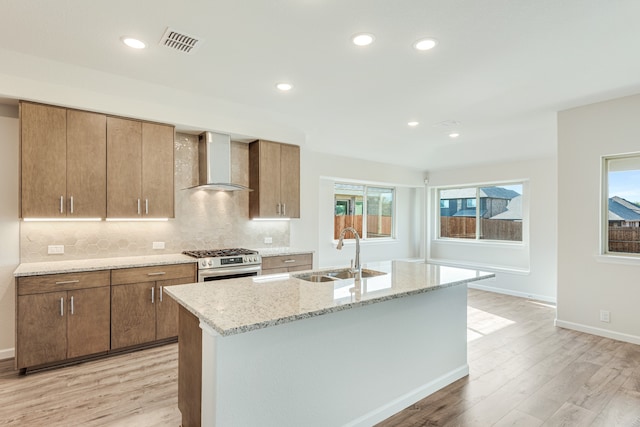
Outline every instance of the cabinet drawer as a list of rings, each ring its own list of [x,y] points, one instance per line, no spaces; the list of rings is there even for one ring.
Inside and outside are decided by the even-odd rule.
[[[193,277],[195,273],[195,263],[189,263],[185,264],[162,265],[150,267],[141,267],[111,270],[111,284],[116,285],[147,282],[151,282],[189,277]]]
[[[109,270],[101,270],[99,271],[57,274],[23,277],[18,277],[18,295],[23,295],[80,289],[109,286],[110,282],[110,274]]]
[[[280,256],[266,257],[262,257],[262,266],[263,270],[275,269],[276,268],[290,268],[305,265],[311,268],[312,264],[312,254],[299,254],[295,255]]]

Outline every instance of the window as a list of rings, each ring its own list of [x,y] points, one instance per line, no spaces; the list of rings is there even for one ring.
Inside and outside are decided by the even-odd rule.
[[[490,185],[478,187],[442,188],[437,190],[440,209],[439,218],[439,238],[477,240],[522,241],[522,205],[523,183],[514,183],[512,184]]]
[[[603,224],[604,244],[603,253],[613,253],[636,254],[640,253],[640,154],[615,156],[604,158],[603,171],[604,188],[603,195]]]
[[[334,188],[334,239],[339,239],[340,233],[345,227],[354,227],[362,239],[390,238],[394,236],[394,188],[355,184],[335,183]],[[347,233],[345,238],[355,239],[351,233]]]

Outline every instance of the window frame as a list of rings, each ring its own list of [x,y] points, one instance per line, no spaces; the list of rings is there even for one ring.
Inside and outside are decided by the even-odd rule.
[[[601,156],[601,180],[600,203],[601,207],[600,214],[600,230],[599,255],[604,260],[623,259],[625,258],[633,262],[640,261],[640,252],[617,252],[609,250],[609,205],[608,201],[609,197],[609,160],[631,159],[635,157],[640,165],[640,152],[625,153],[610,155],[605,155]]]
[[[529,235],[528,231],[529,225],[529,208],[528,179],[518,179],[514,180],[480,183],[452,185],[433,187],[434,193],[433,192],[435,210],[434,215],[435,220],[434,241],[458,244],[490,245],[524,246],[528,245]],[[521,198],[522,197],[522,240],[510,240],[486,239],[480,238],[481,232],[481,222],[479,216],[481,211],[480,188],[491,187],[510,186],[519,184],[522,188]],[[441,199],[440,195],[442,190],[460,189],[470,189],[475,189],[475,213],[476,223],[475,238],[465,238],[441,236],[441,201],[450,199]],[[470,199],[465,199],[468,201],[463,203],[463,208],[467,209],[467,204]]]
[[[396,240],[397,236],[397,210],[397,186],[382,184],[374,184],[356,181],[343,181],[337,180],[333,182],[332,204],[333,202],[334,217],[337,198],[336,200],[336,185],[344,185],[359,186],[363,187],[362,204],[363,217],[362,232],[360,239],[361,243],[370,243],[390,241]],[[390,236],[378,237],[367,237],[367,222],[364,218],[368,209],[367,192],[368,188],[386,189],[391,190],[392,194],[391,219],[391,231]],[[344,237],[344,244],[355,242],[355,237],[352,238]],[[339,240],[334,238],[332,242],[337,243]],[[335,225],[333,232],[335,236]]]

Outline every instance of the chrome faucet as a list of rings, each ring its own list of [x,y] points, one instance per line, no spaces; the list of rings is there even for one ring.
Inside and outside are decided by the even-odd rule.
[[[354,234],[356,241],[355,267],[353,265],[350,271],[356,275],[355,277],[358,282],[360,279],[361,274],[360,257],[359,259],[360,251],[360,237],[356,230],[352,227],[345,227],[341,232],[339,237],[339,241],[335,249],[341,250],[343,246],[343,242],[346,232],[350,231]]]

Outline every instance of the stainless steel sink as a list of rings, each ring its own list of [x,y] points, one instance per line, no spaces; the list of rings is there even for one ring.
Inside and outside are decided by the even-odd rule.
[[[294,275],[294,277],[311,282],[325,282],[339,280],[353,279],[355,275],[350,269],[346,268],[345,269],[322,271],[301,274],[299,275]],[[387,273],[374,270],[362,269],[361,274],[362,279],[383,275]]]
[[[335,278],[331,277],[327,275],[311,273],[307,273],[309,274],[294,275],[296,278],[311,282],[328,282],[338,280]]]

